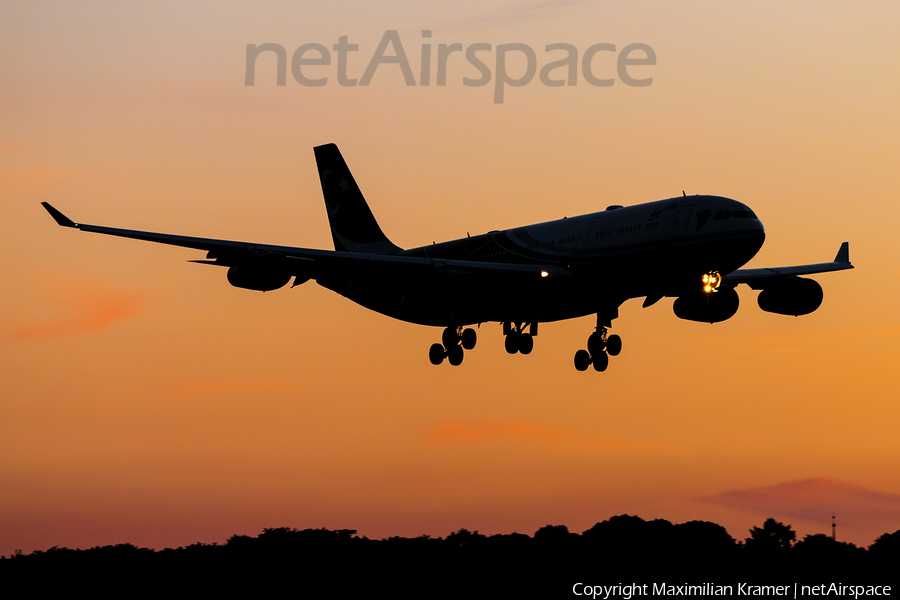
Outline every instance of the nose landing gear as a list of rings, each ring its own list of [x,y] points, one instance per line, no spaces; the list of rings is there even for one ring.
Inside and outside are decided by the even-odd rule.
[[[436,343],[431,346],[429,350],[429,360],[434,365],[440,365],[446,357],[449,363],[454,366],[459,366],[462,362],[464,355],[464,350],[470,350],[474,348],[477,342],[477,334],[475,329],[450,326],[443,330],[442,335],[442,343]]]
[[[587,345],[587,350],[579,350],[575,355],[574,360],[575,368],[579,371],[585,371],[589,366],[593,365],[595,371],[601,372],[606,370],[608,366],[610,356],[616,356],[622,351],[622,341],[619,335],[608,335],[607,327],[602,327],[588,338]]]
[[[576,352],[574,359],[575,368],[579,371],[585,371],[592,365],[595,371],[601,372],[607,369],[609,362],[609,357],[619,355],[622,349],[622,341],[620,336],[613,334],[609,336],[608,332],[612,319],[617,317],[617,310],[611,311],[598,312],[596,332],[590,335],[587,341],[587,350],[582,349]]]

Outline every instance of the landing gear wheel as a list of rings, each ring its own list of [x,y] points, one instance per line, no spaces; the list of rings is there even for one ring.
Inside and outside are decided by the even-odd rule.
[[[532,335],[528,334],[520,334],[518,342],[519,350],[520,354],[526,355],[530,354],[533,348],[534,343]]]
[[[600,353],[592,357],[593,365],[595,371],[602,372],[606,370],[608,366],[609,360],[609,356],[604,352]]]
[[[471,350],[475,347],[477,340],[477,335],[475,329],[467,328],[462,332],[461,341],[463,348],[467,350]]]
[[[622,341],[619,335],[610,335],[607,339],[606,343],[606,347],[607,351],[610,356],[615,356],[619,355],[622,349]]]
[[[510,354],[516,354],[519,350],[519,334],[511,333],[506,336],[505,341],[505,347],[506,351]]]
[[[444,347],[439,343],[435,343],[430,347],[429,352],[429,358],[430,362],[434,365],[439,365],[443,362],[445,355]]]
[[[576,370],[581,371],[586,371],[589,366],[590,366],[591,360],[589,353],[583,349],[576,352],[574,359],[574,363]]]
[[[587,351],[592,356],[596,356],[603,353],[606,344],[601,333],[594,333],[589,336],[587,343]]]
[[[443,330],[442,335],[442,341],[444,346],[448,349],[459,344],[459,336],[456,327],[449,326]]]
[[[453,366],[458,366],[462,363],[464,355],[463,347],[456,345],[448,349],[447,354],[449,363]]]

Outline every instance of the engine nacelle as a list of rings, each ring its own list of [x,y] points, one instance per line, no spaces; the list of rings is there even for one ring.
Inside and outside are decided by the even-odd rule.
[[[790,316],[798,316],[812,313],[821,305],[823,298],[823,291],[818,281],[796,277],[765,288],[758,296],[758,305],[763,311]]]
[[[680,297],[675,300],[673,307],[676,316],[682,319],[700,322],[713,323],[724,321],[732,317],[737,312],[739,305],[739,297],[733,288],[723,285],[717,292],[707,294],[700,292]]]
[[[230,267],[227,273],[227,278],[230,284],[236,287],[264,292],[278,289],[286,285],[291,278],[291,274],[287,268],[287,260],[284,255],[276,253],[266,253],[255,257],[243,263]]]

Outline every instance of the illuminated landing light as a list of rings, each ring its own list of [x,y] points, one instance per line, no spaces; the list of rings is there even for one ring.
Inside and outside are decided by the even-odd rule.
[[[549,275],[549,273],[547,271],[543,270],[541,272],[541,277],[544,278],[548,277]]]
[[[719,290],[722,279],[721,275],[717,271],[713,271],[702,276],[703,290],[705,294],[711,294]]]

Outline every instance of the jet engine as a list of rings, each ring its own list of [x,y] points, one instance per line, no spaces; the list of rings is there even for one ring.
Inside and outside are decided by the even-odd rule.
[[[254,257],[243,263],[230,267],[227,273],[227,278],[230,284],[236,287],[265,292],[281,288],[288,283],[292,275],[288,269],[287,260],[284,255],[276,253],[265,253]]]
[[[672,305],[676,316],[682,319],[700,322],[713,323],[724,321],[730,318],[737,312],[739,305],[739,298],[734,288],[723,285],[715,293],[707,293],[699,292],[692,294],[678,297]]]
[[[790,316],[796,316],[805,315],[813,312],[821,305],[823,298],[823,291],[819,283],[814,280],[795,277],[764,288],[758,296],[758,305],[763,311]]]

